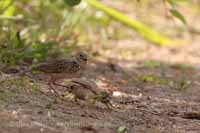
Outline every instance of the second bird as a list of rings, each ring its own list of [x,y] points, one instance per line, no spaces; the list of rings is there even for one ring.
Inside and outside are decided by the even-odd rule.
[[[58,94],[54,88],[53,85],[57,85],[56,82],[57,80],[66,78],[68,79],[73,78],[79,76],[79,74],[86,66],[88,59],[88,57],[86,53],[84,52],[80,52],[75,55],[75,56],[64,59],[58,59],[45,62],[37,64],[37,65],[32,67],[32,70],[37,71],[43,72],[44,73],[50,75],[50,79],[49,84],[52,90],[57,94]]]

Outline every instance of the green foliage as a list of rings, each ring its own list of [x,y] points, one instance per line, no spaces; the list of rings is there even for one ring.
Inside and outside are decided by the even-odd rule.
[[[102,3],[95,0],[84,0],[92,6],[102,11],[110,16],[114,19],[128,26],[133,29],[140,34],[147,40],[159,45],[175,45],[180,43],[178,40],[174,41],[167,37],[163,35],[162,35],[146,25],[141,22],[137,20],[132,19],[128,16],[114,9],[103,4]]]
[[[180,20],[185,24],[186,24],[186,21],[184,17],[178,10],[174,9],[170,9],[170,11],[172,15]]]
[[[167,86],[172,89],[181,90],[186,89],[191,85],[191,81],[185,78],[176,79],[168,77],[163,76],[149,75],[142,75],[137,77],[138,80],[143,82],[152,83],[154,84]]]
[[[78,5],[81,1],[82,0],[64,0],[64,2],[70,6],[74,6]]]
[[[183,78],[179,79],[171,80],[168,84],[168,86],[172,89],[181,90],[185,90],[186,89],[192,84],[191,80],[189,80],[185,78]]]
[[[152,60],[144,62],[144,67],[151,68],[156,68],[161,66],[160,62],[155,61]]]
[[[18,1],[16,0],[2,0],[0,3],[0,50],[0,68],[5,67],[16,66],[22,61],[35,61],[35,62],[47,59],[50,55],[55,53],[68,54],[75,48],[76,48],[78,43],[83,44],[93,43],[92,39],[100,35],[103,38],[107,38],[115,36],[118,34],[123,35],[123,31],[117,27],[110,27],[112,21],[112,17],[136,30],[138,33],[142,34],[145,38],[149,40],[157,43],[162,44],[168,43],[173,44],[170,39],[162,36],[156,32],[152,29],[143,24],[138,21],[134,21],[127,16],[97,1],[93,0],[84,0],[80,7],[74,8],[69,7],[74,6],[79,4],[82,0],[40,0],[42,1],[30,0],[31,1],[23,0]],[[185,23],[186,21],[181,13],[177,10],[176,5],[182,2],[187,2],[187,0],[165,0],[170,4],[171,8],[171,13]],[[89,4],[101,10],[102,11],[95,11],[86,4]],[[21,36],[16,34],[20,31]],[[151,64],[154,66],[154,63]]]
[[[177,4],[181,2],[188,2],[188,0],[166,0],[172,7],[176,7]]]
[[[137,78],[140,79],[138,80],[145,82],[153,82],[157,80],[157,79],[158,78],[153,75],[144,75]]]
[[[190,71],[194,69],[193,67],[187,64],[173,64],[171,67],[178,70],[185,71]]]
[[[0,15],[5,16],[13,16],[16,8],[15,7],[14,3],[13,5],[14,1],[12,0],[2,0],[4,1],[0,1],[0,11],[2,14]]]
[[[168,85],[170,81],[168,78],[164,77],[157,76],[153,75],[141,75],[143,76],[139,76],[138,79],[141,81],[145,82],[149,82],[161,85]]]
[[[171,5],[171,9],[169,10],[172,15],[178,19],[183,23],[186,24],[187,23],[185,17],[176,9],[176,5],[181,2],[188,2],[188,0],[165,0]]]
[[[47,42],[43,43],[38,41],[39,42],[35,42],[33,45],[32,43],[32,47],[29,54],[30,56],[30,57],[34,58],[39,61],[42,60],[43,60],[48,57],[50,50],[52,50],[53,46],[58,44],[55,43],[57,42]]]
[[[38,41],[39,42],[35,42],[28,44],[27,45],[23,39],[22,41],[18,31],[17,33],[13,32],[9,32],[6,36],[8,39],[8,40],[7,44],[3,43],[5,44],[0,45],[1,46],[0,50],[1,66],[2,69],[11,67],[15,67],[23,61],[27,60],[27,59],[31,61],[31,62],[34,60],[39,61],[44,59],[49,56],[48,55],[49,51],[52,49],[54,44],[57,44],[52,42],[47,42],[43,43]]]
[[[0,41],[1,39],[0,46],[0,69],[16,67],[24,62],[27,63],[32,64],[32,62],[36,62],[48,59],[50,57],[54,58],[56,54],[69,54],[76,47],[77,41],[77,37],[74,31],[81,15],[78,15],[78,13],[74,14],[74,11],[70,8],[66,7],[64,1],[60,0],[56,1],[51,0],[39,1],[30,1],[28,2],[25,0],[18,1],[14,0],[6,0],[4,1],[0,1],[0,8],[1,12],[0,17]],[[21,6],[30,6],[31,8],[30,10],[21,8]],[[15,12],[11,12],[10,7],[15,7]],[[33,4],[38,5],[33,7]],[[21,15],[20,19],[17,18]]]
[[[23,56],[23,47],[24,47],[22,42],[18,40],[16,35],[13,32],[7,33],[4,32],[4,34],[7,34],[3,37],[9,38],[8,39],[7,45],[6,42],[5,43],[0,45],[1,46],[0,48],[0,52],[1,64],[5,65],[3,66],[5,67],[9,67],[10,65],[14,65],[18,62],[16,61]],[[1,39],[3,40],[1,41],[6,41],[6,40]]]

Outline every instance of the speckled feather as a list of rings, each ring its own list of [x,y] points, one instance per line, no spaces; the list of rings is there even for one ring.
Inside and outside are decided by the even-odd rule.
[[[32,70],[41,71],[47,73],[74,73],[78,72],[80,70],[80,66],[78,62],[77,63],[76,59],[72,58],[67,58],[69,59],[64,59],[54,60],[49,62],[41,63],[33,67]]]
[[[56,79],[57,80],[65,78],[71,79],[72,78],[79,77],[81,76],[81,72],[85,67],[87,63],[88,57],[87,59],[87,54],[83,52],[79,52],[79,53],[72,57],[67,58],[63,59],[61,59],[53,60],[38,64],[32,67],[31,70],[39,71],[44,73],[50,76],[49,82],[48,83],[51,89],[58,95],[59,95],[54,88],[53,85],[60,85],[56,83]]]

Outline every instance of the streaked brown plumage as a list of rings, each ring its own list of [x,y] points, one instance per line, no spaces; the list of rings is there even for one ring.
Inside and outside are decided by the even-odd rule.
[[[94,102],[98,101],[99,102],[103,103],[104,104],[109,108],[112,106],[110,102],[110,98],[111,99],[109,94],[105,91],[104,91],[97,86],[96,83],[90,80],[82,79],[75,79],[77,80],[72,80],[68,85],[68,90],[66,90],[70,92],[75,95],[75,100],[79,99],[82,100],[88,100]]]
[[[79,53],[74,56],[74,57],[63,59],[58,59],[45,62],[38,64],[37,65],[32,67],[33,72],[34,71],[38,71],[42,72],[51,76],[51,78],[49,82],[49,84],[51,88],[54,92],[58,94],[53,87],[53,85],[59,85],[57,84],[56,84],[56,80],[62,79],[65,78],[72,78],[80,76],[80,72],[84,69],[87,63],[88,58],[86,53],[84,52],[79,52]]]

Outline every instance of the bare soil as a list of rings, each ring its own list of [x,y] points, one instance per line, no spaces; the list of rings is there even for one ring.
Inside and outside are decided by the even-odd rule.
[[[99,87],[108,91],[112,97],[113,110],[109,110],[101,103],[93,105],[88,104],[86,101],[75,102],[73,99],[67,98],[60,100],[52,93],[48,89],[46,84],[33,81],[29,78],[25,77],[16,77],[9,74],[5,81],[5,74],[1,74],[1,85],[0,89],[1,93],[0,98],[1,103],[0,108],[1,132],[6,133],[10,132],[17,133],[34,132],[32,133],[41,132],[56,133],[65,132],[74,133],[91,132],[98,133],[96,132],[114,133],[120,130],[127,130],[127,132],[135,132],[139,133],[148,132],[161,132],[196,133],[200,132],[200,91],[199,87],[200,83],[198,61],[197,64],[188,63],[184,58],[176,58],[176,55],[184,54],[180,49],[172,59],[176,62],[168,63],[164,62],[171,56],[176,49],[158,47],[154,46],[148,47],[149,50],[144,54],[152,56],[134,60],[134,55],[131,60],[120,59],[116,60],[115,59],[111,60],[109,54],[102,53],[93,60],[90,61],[86,71],[85,77],[95,80]],[[161,79],[165,79],[166,78],[174,84],[162,84],[158,79],[150,80],[137,78],[146,75],[154,75]],[[146,62],[150,60],[156,60],[157,65],[150,65]],[[162,51],[168,51],[166,55],[161,57]],[[63,88],[57,86],[57,90],[61,93]],[[177,62],[185,62],[186,65],[175,64]],[[163,60],[153,59],[159,56]],[[180,82],[183,80],[188,82]],[[187,56],[187,49],[185,53]]]
[[[111,111],[104,105],[100,103],[92,105],[85,101],[76,102],[70,98],[66,98],[61,100],[55,97],[53,93],[49,91],[48,87],[45,83],[33,80],[27,77],[1,74],[0,79],[0,133],[82,133],[114,133],[118,132],[125,133],[191,133],[200,133],[200,56],[199,51],[200,47],[199,43],[200,41],[199,34],[191,34],[189,35],[185,32],[182,34],[177,33],[176,37],[181,35],[181,38],[190,38],[185,46],[177,47],[164,47],[152,45],[142,39],[137,37],[130,39],[112,40],[104,42],[100,42],[97,36],[97,43],[94,47],[98,46],[97,50],[94,48],[89,52],[95,56],[90,60],[84,76],[95,81],[99,87],[108,91],[112,98],[113,107]],[[134,12],[127,8],[122,9],[128,14]],[[64,88],[60,87],[55,88],[62,94]],[[175,23],[163,23],[169,27]],[[195,22],[199,24],[199,20],[196,16]],[[155,22],[161,23],[165,20],[161,20]],[[65,79],[60,83],[65,84]],[[115,7],[125,7],[117,5]],[[194,20],[189,17],[188,20]],[[172,26],[170,30],[174,30]]]

